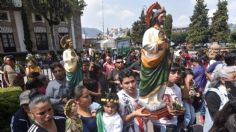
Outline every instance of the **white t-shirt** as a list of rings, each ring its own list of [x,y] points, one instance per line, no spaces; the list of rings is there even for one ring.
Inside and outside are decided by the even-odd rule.
[[[122,89],[122,90],[117,93],[117,94],[119,98],[119,111],[121,115],[121,116],[128,115],[134,111],[135,111],[135,109],[137,105],[138,100],[138,96],[135,98],[134,98],[130,96]],[[129,122],[125,123],[123,127],[125,132],[139,132],[139,123],[137,119],[138,118],[135,118]],[[143,124],[142,124],[144,128],[144,131],[147,131],[146,124],[143,120]]]
[[[175,84],[171,87],[166,87],[166,89],[165,94],[170,95],[171,99],[174,100],[178,99],[179,103],[182,104],[182,98],[181,89]],[[157,124],[170,125],[177,125],[177,116],[173,116],[173,117],[169,119],[165,117],[162,118],[158,120],[154,120],[152,121],[153,123],[159,125]]]
[[[115,114],[111,116],[106,113],[103,114],[103,120],[105,127],[107,131],[107,132],[110,131],[118,132],[122,132],[123,128],[123,121],[120,115],[116,112]]]

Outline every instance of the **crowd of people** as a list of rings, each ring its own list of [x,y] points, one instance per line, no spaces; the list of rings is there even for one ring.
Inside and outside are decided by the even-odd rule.
[[[138,50],[131,50],[125,60],[122,56],[111,57],[109,52],[103,55],[97,54],[88,58],[88,55],[80,56],[82,63],[81,67],[82,71],[83,79],[74,89],[69,89],[66,78],[66,72],[61,60],[51,64],[50,68],[55,78],[51,81],[41,72],[40,68],[34,60],[28,60],[26,68],[16,64],[13,56],[5,56],[5,64],[3,68],[4,80],[8,86],[18,86],[22,87],[23,91],[19,97],[20,103],[20,107],[16,113],[12,116],[11,129],[13,132],[40,131],[64,131],[103,132],[107,131],[142,132],[148,131],[147,121],[151,120],[155,132],[162,131],[161,125],[168,126],[166,131],[192,131],[197,122],[203,125],[203,132],[212,131],[220,131],[224,132],[234,130],[235,112],[234,103],[235,89],[236,65],[235,67],[236,54],[232,52],[217,54],[214,59],[209,60],[207,55],[200,53],[192,56],[188,53],[186,48],[182,48],[179,56],[176,56],[170,70],[165,95],[176,96],[185,110],[183,114],[165,117],[158,120],[152,120],[149,118],[150,114],[145,113],[143,107],[138,107],[139,92],[138,88],[140,67],[140,56]],[[27,76],[27,82],[24,84],[23,76]],[[28,68],[33,65],[37,66],[34,68]],[[199,117],[195,114],[200,111]],[[13,74],[17,80],[12,79]]]
[[[61,40],[61,46],[65,49],[62,56],[63,59],[50,64],[50,68],[55,78],[51,81],[43,74],[41,69],[33,57],[28,58],[26,68],[16,64],[13,56],[8,56],[4,57],[3,75],[4,81],[7,86],[20,86],[23,90],[19,98],[20,102],[20,109],[12,116],[11,128],[12,132],[114,132],[146,132],[150,131],[150,126],[156,132],[177,132],[181,131],[186,132],[190,131],[217,132],[230,132],[235,130],[236,126],[235,106],[236,87],[235,83],[236,73],[236,54],[234,51],[222,52],[220,48],[213,58],[209,58],[205,52],[199,52],[194,55],[189,54],[187,48],[183,47],[178,56],[173,56],[174,53],[170,52],[168,40],[162,28],[166,15],[166,10],[156,2],[148,8],[145,19],[149,29],[144,33],[142,46],[142,50],[130,50],[129,54],[125,56],[114,56],[109,52],[88,54],[88,52],[77,54],[73,48],[72,39],[68,36],[64,36]],[[23,76],[27,76],[27,82],[24,84]],[[149,121],[153,124],[147,125]],[[156,13],[152,11],[156,8]]]

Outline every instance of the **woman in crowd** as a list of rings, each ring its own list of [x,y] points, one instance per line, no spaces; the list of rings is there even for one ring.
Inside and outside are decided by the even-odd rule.
[[[37,64],[36,60],[34,58],[30,58],[27,63],[27,66],[25,71],[26,73],[26,75],[29,79],[29,75],[33,73],[36,73],[41,74],[41,69]]]
[[[79,125],[76,126],[79,127],[80,127],[79,130],[83,129],[81,130],[84,132],[97,132],[96,118],[92,115],[92,110],[90,109],[91,101],[91,97],[89,93],[89,91],[85,86],[81,86],[79,85],[75,87],[74,94],[74,101],[76,105],[77,106],[73,106],[77,109],[73,110],[73,112],[76,112],[72,114],[76,116],[73,117],[80,118],[82,122],[82,127]],[[68,121],[67,120],[66,127],[66,131],[72,131],[75,129],[77,129],[73,127],[77,125],[73,125]],[[80,121],[77,119],[73,119],[78,121]],[[65,111],[67,111],[66,109]],[[79,122],[78,124],[80,124]]]
[[[47,97],[43,95],[39,95],[31,100],[29,104],[30,112],[32,116],[33,121],[34,121],[31,126],[28,130],[28,132],[64,132],[65,130],[65,118],[63,117],[55,117],[53,116],[54,114],[51,102],[50,101]]]

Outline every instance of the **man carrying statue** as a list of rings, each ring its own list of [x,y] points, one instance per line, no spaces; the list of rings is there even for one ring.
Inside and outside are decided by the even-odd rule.
[[[162,27],[166,16],[166,10],[160,6],[158,2],[156,2],[150,6],[146,12],[145,17],[146,24],[149,28],[145,33],[143,37],[143,44],[142,42],[143,47],[141,51],[141,66],[140,77],[141,81],[139,85],[139,104],[145,108],[144,113],[151,114],[149,118],[156,121],[161,124],[162,124],[159,120],[170,118],[183,113],[180,88],[175,84],[179,76],[180,70],[179,66],[172,66],[172,56],[169,49],[169,43],[166,37]],[[153,127],[158,131],[164,131],[161,127],[157,128]],[[174,89],[177,89],[177,92],[171,89],[174,85]],[[165,128],[168,126],[166,124]]]

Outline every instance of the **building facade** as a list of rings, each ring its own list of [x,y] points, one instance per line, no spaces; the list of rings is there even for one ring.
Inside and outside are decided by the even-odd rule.
[[[50,27],[48,23],[44,17],[34,12],[31,7],[32,5],[28,2],[31,0],[3,0],[2,6],[0,2],[0,53],[24,52],[27,52],[26,44],[25,43],[25,39],[29,39],[32,43],[32,51],[45,53],[49,51],[53,51],[62,50],[60,47],[59,41],[62,36],[68,34],[72,37],[74,44],[75,49],[81,49],[82,47],[81,22],[81,17],[80,13],[73,13],[76,14],[69,19],[65,19],[61,21],[58,25],[54,26],[53,31],[54,38],[55,44],[53,45],[52,43]],[[28,29],[30,38],[26,38],[29,36],[25,36],[24,29]],[[28,24],[25,24],[24,20],[25,18]],[[27,25],[27,28],[23,27]]]

